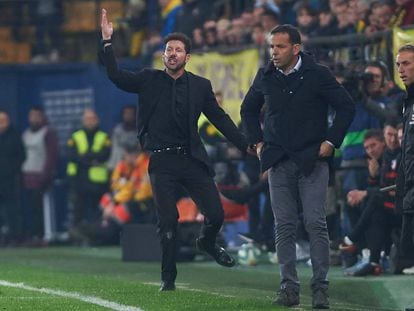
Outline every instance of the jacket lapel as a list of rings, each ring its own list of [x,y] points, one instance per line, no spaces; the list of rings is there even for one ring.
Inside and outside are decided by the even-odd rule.
[[[190,146],[192,142],[195,134],[196,136],[196,132],[194,132],[193,122],[198,123],[196,122],[195,121],[195,106],[197,102],[197,94],[196,90],[195,81],[193,74],[189,72],[187,72],[188,76],[188,101],[189,109],[188,120],[188,124],[190,131]]]

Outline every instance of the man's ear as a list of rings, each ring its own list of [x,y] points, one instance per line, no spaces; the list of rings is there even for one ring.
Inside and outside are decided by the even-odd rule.
[[[301,44],[294,44],[293,48],[294,50],[294,55],[298,55],[300,53],[301,49]]]
[[[186,57],[186,61],[187,63],[190,59],[191,58],[191,54],[187,54]]]

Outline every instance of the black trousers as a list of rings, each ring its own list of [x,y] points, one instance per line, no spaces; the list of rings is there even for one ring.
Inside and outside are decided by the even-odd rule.
[[[26,238],[37,236],[39,238],[43,238],[44,234],[44,226],[43,203],[44,193],[48,190],[44,188],[38,188],[36,189],[24,189],[24,196],[23,200],[24,204],[24,223]]]
[[[414,213],[404,213],[402,217],[403,218],[402,223],[401,240],[400,238],[401,248],[401,254],[406,257],[413,257],[414,253]]]
[[[370,259],[371,262],[379,263],[381,250],[385,248],[386,254],[391,245],[392,230],[401,227],[401,217],[395,213],[393,209],[388,209],[384,207],[384,197],[381,193],[377,192],[369,196],[360,218],[349,236],[352,241],[360,241],[361,238],[365,237],[366,239],[367,245],[371,252]]]
[[[217,189],[213,179],[209,174],[207,168],[204,163],[193,158],[189,155],[180,155],[172,154],[158,153],[150,156],[149,172],[158,218],[158,232],[160,239],[162,254],[162,258],[161,277],[163,281],[174,281],[177,274],[176,263],[177,245],[176,238],[177,234],[178,214],[176,206],[177,197],[176,195],[180,185],[184,187],[197,206],[205,217],[204,223],[201,230],[201,238],[210,245],[214,245],[216,241],[216,236],[222,226],[224,218],[224,214]]]

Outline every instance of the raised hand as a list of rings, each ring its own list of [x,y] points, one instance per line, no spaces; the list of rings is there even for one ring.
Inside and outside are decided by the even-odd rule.
[[[107,40],[111,39],[113,32],[113,26],[112,22],[108,22],[107,15],[107,11],[104,9],[102,9],[101,14],[101,26],[102,38],[103,40]]]

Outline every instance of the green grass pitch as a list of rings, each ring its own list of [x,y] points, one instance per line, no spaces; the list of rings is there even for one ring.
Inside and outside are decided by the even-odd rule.
[[[267,263],[262,263],[255,267],[238,266],[230,269],[221,267],[212,262],[179,263],[177,283],[178,289],[174,292],[158,292],[160,263],[131,262],[127,263],[121,261],[121,249],[116,247],[103,248],[50,247],[41,249],[7,248],[0,250],[0,310],[54,310],[213,310],[285,310],[271,304],[276,292],[279,279],[277,266]],[[410,276],[385,276],[361,278],[343,277],[340,268],[335,267],[330,270],[330,292],[331,310],[402,310],[409,307],[414,308],[414,278]],[[311,310],[311,293],[308,285],[312,269],[304,265],[298,265],[301,282],[301,305],[294,310]],[[95,303],[104,300],[104,304]]]

